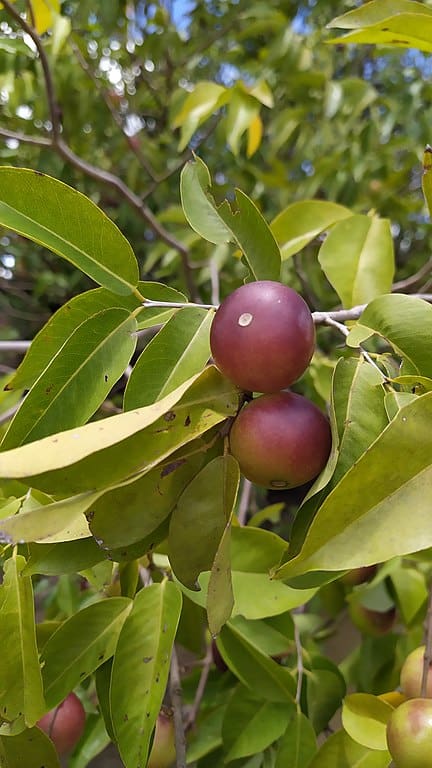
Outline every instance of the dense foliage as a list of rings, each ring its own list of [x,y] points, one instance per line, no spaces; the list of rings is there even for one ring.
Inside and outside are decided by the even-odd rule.
[[[189,8],[180,3],[3,2],[0,19],[0,124],[1,348],[0,536],[3,577],[0,593],[0,763],[5,766],[59,768],[53,731],[36,727],[75,691],[87,711],[86,727],[67,764],[83,768],[112,741],[126,768],[164,768],[160,742],[169,738],[167,768],[175,745],[177,768],[316,768],[386,767],[399,749],[399,733],[410,735],[403,719],[406,685],[398,692],[402,662],[426,639],[426,662],[432,653],[432,627],[423,634],[431,577],[432,390],[430,276],[432,165],[428,139],[431,103],[427,54],[432,48],[432,5],[411,0],[373,0],[369,3],[205,2]],[[313,313],[317,345],[309,366],[292,388],[328,414],[332,432],[332,454],[317,480],[289,490],[270,491],[243,479],[230,449],[229,428],[250,397],[210,363],[210,329],[220,300],[244,283],[270,280],[291,286],[303,296]],[[390,719],[396,734],[388,744],[385,730]],[[427,694],[425,677],[411,698]],[[23,360],[21,341],[34,339]]]

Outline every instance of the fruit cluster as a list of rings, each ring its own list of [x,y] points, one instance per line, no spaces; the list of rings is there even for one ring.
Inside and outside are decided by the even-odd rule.
[[[401,670],[400,685],[405,700],[393,711],[387,725],[387,740],[388,748],[397,768],[429,768],[432,764],[432,692],[432,668],[427,669],[425,696],[422,696],[422,683],[425,647],[421,646],[413,651],[406,659]]]
[[[331,434],[328,420],[314,404],[304,397],[284,390],[292,385],[306,370],[311,360],[315,345],[315,330],[311,312],[302,297],[289,287],[275,281],[259,281],[243,285],[225,299],[217,311],[211,327],[210,345],[214,361],[223,374],[244,391],[263,394],[250,402],[240,411],[230,431],[230,450],[237,460],[244,476],[256,484],[273,489],[293,488],[312,480],[321,472],[327,462],[331,447]]]

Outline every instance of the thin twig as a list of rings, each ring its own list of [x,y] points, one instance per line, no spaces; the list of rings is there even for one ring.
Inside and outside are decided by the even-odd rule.
[[[38,137],[9,130],[4,128],[0,128],[0,136],[8,139],[12,139],[21,142],[38,146],[52,146],[52,141],[50,138]]]
[[[178,658],[176,649],[174,644],[172,651],[170,671],[169,688],[170,698],[174,716],[175,741],[176,751],[176,768],[186,768],[186,745],[185,732],[183,720],[182,701],[182,693],[180,673]]]
[[[404,292],[408,288],[415,284],[420,282],[423,278],[429,275],[432,269],[432,256],[416,273],[403,280],[401,280],[393,284],[392,288],[392,292]]]
[[[210,670],[213,663],[212,645],[209,643],[205,656],[200,677],[196,691],[194,701],[189,713],[186,724],[186,730],[190,729],[194,726],[200,707],[202,699],[204,695]]]
[[[432,665],[432,583],[429,588],[429,594],[426,618],[425,621],[425,649],[423,661],[423,665],[420,696],[424,698],[427,696],[427,690],[428,678]]]
[[[19,341],[15,340],[8,340],[4,341],[0,341],[0,352],[4,351],[13,352],[25,352],[30,346],[32,342],[29,340],[23,340]]]

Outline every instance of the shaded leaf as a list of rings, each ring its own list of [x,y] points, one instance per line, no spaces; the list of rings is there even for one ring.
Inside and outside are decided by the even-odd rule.
[[[13,736],[0,736],[0,765],[4,768],[27,768],[43,766],[43,768],[60,768],[60,764],[56,749],[51,741],[46,734],[36,727],[33,727]]]
[[[89,199],[71,187],[38,171],[4,166],[0,168],[0,224],[46,247],[69,261],[102,286],[118,294],[128,294],[134,291],[138,281],[138,266],[131,247],[115,224]]]
[[[303,713],[299,712],[294,712],[288,723],[288,725],[279,743],[276,757],[275,768],[307,768],[317,749],[315,733],[311,723]]]
[[[120,754],[126,768],[137,768],[146,765],[151,736],[161,707],[169,672],[169,665],[172,647],[181,611],[181,593],[173,582],[164,581],[160,584],[154,584],[140,591],[135,598],[133,609],[123,625],[113,663],[110,692],[111,708],[114,730]]]
[[[255,696],[246,688],[241,686],[235,689],[229,701],[225,714],[222,726],[222,738],[227,762],[261,752],[269,746],[281,736],[285,729],[287,720],[293,714],[294,702],[269,702]]]
[[[326,740],[312,760],[308,768],[348,768],[388,768],[391,762],[391,758],[389,752],[377,751],[372,751],[352,740],[346,732],[342,730],[332,735]]]
[[[347,696],[343,702],[342,713],[342,724],[346,731],[353,740],[362,745],[374,750],[387,750],[386,725],[394,709],[384,701],[373,695],[364,693],[355,693]]]
[[[276,216],[271,223],[271,230],[279,245],[284,260],[297,253],[322,232],[328,229],[338,221],[352,216],[352,212],[348,208],[331,202],[318,200],[305,200],[293,203]]]

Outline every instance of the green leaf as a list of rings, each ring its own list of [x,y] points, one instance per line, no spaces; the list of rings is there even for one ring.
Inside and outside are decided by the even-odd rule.
[[[133,609],[123,625],[113,663],[110,694],[113,724],[119,751],[126,768],[139,768],[146,765],[151,737],[161,706],[168,678],[171,652],[181,611],[181,593],[174,583],[165,581],[160,584],[154,584],[141,590],[135,598]]]
[[[211,179],[207,166],[197,157],[189,163],[183,168],[181,176],[181,192],[182,204],[186,218],[191,226],[199,235],[216,244],[231,242],[236,243],[244,255],[254,280],[280,280],[281,257],[278,246],[266,222],[252,201],[241,190],[236,190],[236,200],[232,207],[226,199],[221,205],[217,206],[211,192]]]
[[[316,733],[321,733],[328,725],[331,719],[340,707],[346,691],[346,685],[343,677],[337,666],[325,657],[315,655],[312,659],[311,668],[307,673],[306,693],[308,717]]]
[[[432,361],[430,353],[430,339],[432,331],[432,306],[419,298],[400,294],[389,294],[376,299],[369,304],[362,314],[359,323],[361,327],[368,329],[370,335],[373,331],[389,341],[397,354],[401,356],[406,364],[404,368],[404,373],[419,374],[432,378]],[[349,343],[352,334],[347,338]],[[355,326],[351,333],[355,333]]]
[[[247,636],[240,625],[228,622],[222,629],[217,641],[217,646],[226,664],[236,677],[248,688],[254,692],[258,691],[263,699],[273,702],[293,702],[296,687],[294,679],[288,669],[278,664],[261,651],[256,641]]]
[[[330,228],[337,222],[352,216],[352,212],[343,206],[328,201],[312,200],[306,200],[293,203],[279,213],[271,223],[271,230],[280,247],[282,258],[285,260],[297,253],[321,233]]]
[[[341,299],[344,306],[349,307],[368,302],[380,295],[390,291],[394,273],[394,252],[389,220],[370,216],[354,215],[335,224],[320,249],[318,258],[324,272]]]
[[[192,590],[200,573],[211,569],[218,547],[236,500],[239,483],[239,472],[237,462],[231,457],[222,456],[214,459],[208,464],[193,478],[180,497],[171,517],[168,544],[170,562],[177,578]],[[208,491],[210,487],[213,491],[209,497]]]
[[[432,543],[428,522],[430,513],[429,493],[432,476],[432,434],[429,426],[432,415],[432,393],[427,393],[406,406],[397,414],[384,431],[342,479],[320,507],[308,531],[300,554],[280,568],[278,575],[282,578],[306,571],[348,569],[384,561],[396,556],[410,553],[430,547]]]
[[[114,654],[121,629],[132,608],[132,602],[126,597],[114,597],[100,601],[80,610],[63,623],[45,644],[41,658],[43,666],[43,680],[47,709],[51,709],[58,705],[74,688]]]
[[[381,23],[390,16],[413,12],[424,13],[432,15],[432,9],[422,2],[417,2],[414,0],[373,0],[362,6],[335,18],[328,24],[328,28],[334,28],[338,27],[348,29],[356,29]]]
[[[423,164],[422,187],[423,193],[429,212],[430,217],[432,214],[432,173],[431,175],[432,167],[432,148],[428,145],[425,150],[423,157]]]
[[[426,603],[428,592],[424,574],[414,568],[402,567],[391,572],[390,577],[398,608],[405,624],[409,625]]]
[[[276,758],[275,768],[306,768],[309,764],[317,749],[315,732],[308,718],[302,713],[296,711],[290,719],[287,727],[279,743]]]
[[[13,736],[0,736],[0,765],[4,768],[30,768],[42,766],[45,768],[60,768],[60,764],[56,749],[51,741],[46,734],[36,727],[33,727]]]
[[[254,695],[246,688],[240,686],[236,688],[229,701],[225,714],[222,726],[222,736],[226,762],[256,754],[263,751],[281,736],[285,729],[287,720],[293,713],[294,703],[272,702],[266,701]]]
[[[42,504],[27,511],[23,511],[18,514],[1,521],[0,541],[10,543],[41,542],[52,543],[88,537],[90,533],[87,522],[83,516],[83,513],[97,494],[88,493],[47,504]]]
[[[211,115],[222,107],[230,99],[230,92],[224,87],[213,82],[202,81],[197,83],[193,91],[188,95],[183,103],[179,113],[175,117],[173,123],[173,128],[181,127],[181,136],[178,149],[179,153],[186,147],[189,141],[200,125],[206,121]]]
[[[148,344],[135,364],[125,390],[124,401],[124,409],[129,410],[151,404],[168,394],[185,381],[201,371],[205,366],[211,355],[209,339],[213,313],[207,310],[195,307],[181,309],[171,318]]]
[[[231,528],[234,511],[234,503],[230,514],[227,508],[226,513],[228,518],[213,561],[208,585],[206,606],[209,628],[212,635],[217,635],[224,624],[230,618],[234,605],[234,599],[231,569]],[[238,463],[228,455],[223,457],[225,469],[225,478],[223,488],[225,506],[228,501],[226,497],[227,485],[236,486],[235,495],[237,495],[240,478]]]
[[[29,555],[24,573],[28,575],[40,574],[49,575],[59,575],[69,573],[75,573],[91,567],[104,560],[107,556],[96,543],[93,537],[79,540],[46,544],[31,543],[28,547]]]
[[[191,740],[188,744],[187,753],[187,764],[194,763],[201,758],[209,754],[222,745],[222,735],[221,735],[223,719],[227,704],[226,702],[206,713],[200,713],[200,717],[196,728],[191,736]]]
[[[134,291],[138,281],[138,266],[130,245],[113,222],[88,198],[65,184],[38,171],[4,166],[0,168],[0,224],[51,250],[69,261],[98,283],[114,293],[128,294]]]
[[[4,562],[4,580],[0,592],[0,643],[2,650],[0,657],[0,710],[3,720],[11,722],[22,716],[27,726],[33,727],[46,710],[43,694],[41,673],[36,642],[33,594],[31,578],[22,574],[26,562],[24,557],[18,555]]]
[[[326,740],[312,760],[308,768],[338,768],[388,768],[391,762],[391,758],[389,752],[379,751],[372,751],[352,740],[346,732],[342,730],[332,735]]]
[[[387,723],[394,709],[389,704],[375,696],[364,693],[355,693],[347,696],[343,702],[342,713],[342,724],[346,731],[353,740],[362,745],[374,750],[387,750],[386,729]]]
[[[60,308],[48,321],[34,338],[28,351],[12,378],[7,385],[7,390],[24,388],[29,389],[44,370],[74,331],[86,320],[104,309],[119,308],[127,309],[131,313],[139,307],[141,303],[140,299],[134,295],[121,297],[103,288],[97,288],[74,297]],[[174,289],[170,288],[159,283],[139,282],[138,288],[146,299],[161,301],[186,302],[184,295]],[[141,328],[145,318],[145,325],[159,322],[162,309],[147,307],[142,309],[137,318],[138,327]]]
[[[48,437],[31,444],[0,453],[0,476],[28,481],[28,485],[53,493],[74,495],[91,488],[107,488],[137,474],[149,471],[179,448],[188,443],[228,417],[236,414],[239,403],[239,391],[211,365],[199,375],[186,382],[157,403]]]
[[[227,141],[234,155],[238,155],[240,148],[241,139],[259,113],[260,109],[259,101],[239,88],[233,91],[228,105],[226,129]]]
[[[106,731],[103,719],[98,715],[90,714],[87,718],[84,733],[75,749],[73,754],[69,759],[69,763],[68,768],[87,768],[88,764],[108,746],[110,742],[110,738]]]
[[[230,626],[238,629],[245,638],[265,655],[270,657],[274,657],[286,654],[290,651],[294,651],[294,623],[289,611],[276,617],[270,617],[259,620],[249,620],[240,615],[235,617],[230,620]]]
[[[153,470],[137,480],[124,484],[113,490],[107,492],[88,507],[86,514],[94,537],[103,548],[112,549],[126,546],[140,541],[154,532],[169,515],[185,487],[199,471],[203,462],[203,453],[184,459],[179,459],[163,467]]]
[[[136,320],[126,310],[114,308],[103,311],[84,321],[71,335],[37,380],[13,419],[1,445],[1,450],[7,450],[39,439],[59,431],[82,425],[95,413],[125,369],[131,358],[136,345]]]
[[[420,4],[420,12],[402,12],[383,19],[377,24],[371,24],[338,38],[334,38],[329,41],[334,44],[378,44],[388,46],[415,48],[427,52],[432,52],[432,17],[423,4],[412,3],[412,10],[416,11]]]

